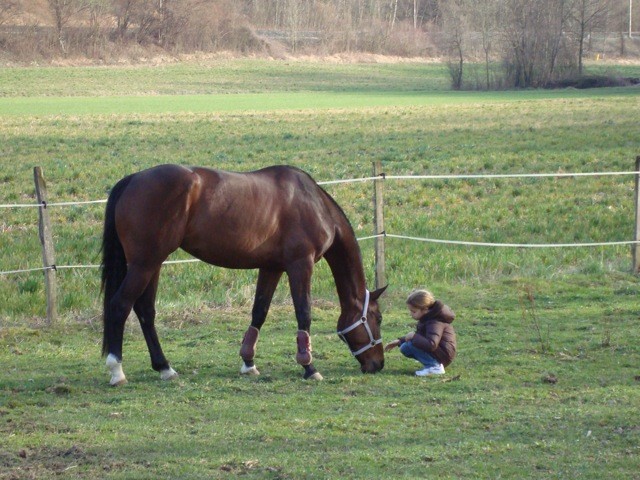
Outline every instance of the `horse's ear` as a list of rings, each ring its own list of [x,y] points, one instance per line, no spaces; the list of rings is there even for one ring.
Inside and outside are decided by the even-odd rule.
[[[388,285],[385,285],[385,286],[378,289],[370,293],[370,299],[375,301],[379,300],[378,299],[386,289],[387,289]]]

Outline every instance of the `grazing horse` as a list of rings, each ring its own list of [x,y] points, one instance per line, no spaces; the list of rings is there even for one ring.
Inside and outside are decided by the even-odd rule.
[[[362,372],[375,373],[383,368],[384,360],[380,330],[381,315],[376,302],[386,287],[371,292],[367,290],[360,251],[353,229],[341,208],[309,175],[298,169],[286,166],[274,166],[253,172],[241,173],[173,165],[161,165],[125,177],[114,186],[107,201],[102,248],[102,290],[104,294],[103,317],[104,326],[103,353],[111,373],[111,386],[127,383],[122,367],[122,350],[124,326],[132,307],[138,318],[150,353],[152,367],[165,381],[177,376],[163,354],[154,325],[156,295],[161,266],[170,254],[179,248],[210,264],[227,268],[259,270],[250,326],[244,335],[240,351],[243,362],[241,374],[258,374],[254,359],[259,332],[265,320],[277,285],[283,273],[287,273],[298,326],[296,360],[305,370],[304,379],[323,379],[312,363],[310,335],[311,317],[310,283],[314,264],[325,257],[334,277],[341,309],[337,325],[338,333],[360,363]]]

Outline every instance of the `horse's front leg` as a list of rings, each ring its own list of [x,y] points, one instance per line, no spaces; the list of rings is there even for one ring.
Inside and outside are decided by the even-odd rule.
[[[253,375],[259,375],[259,372],[254,362],[255,353],[260,329],[264,323],[276,288],[283,272],[260,269],[259,271],[254,302],[252,310],[252,320],[251,325],[245,333],[240,351],[240,355],[243,360],[243,364],[240,370],[242,374]]]
[[[305,371],[304,375],[304,379],[317,380],[322,380],[323,378],[321,374],[315,368],[312,363],[312,351],[309,331],[305,330],[298,330],[297,335],[297,348],[296,361],[301,365],[302,365]]]
[[[313,261],[310,259],[304,262],[300,262],[287,270],[289,278],[290,288],[295,310],[296,317],[298,325],[296,361],[305,369],[304,379],[317,380],[323,380],[322,376],[314,367],[312,361],[313,359],[310,335],[311,317],[311,306],[310,285],[313,266]]]

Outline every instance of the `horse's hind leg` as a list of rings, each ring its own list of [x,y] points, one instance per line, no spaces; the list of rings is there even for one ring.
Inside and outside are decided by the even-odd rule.
[[[156,314],[155,305],[156,295],[160,270],[158,269],[151,279],[145,290],[135,303],[133,308],[139,320],[144,337],[147,344],[151,360],[152,368],[159,372],[162,380],[170,380],[176,378],[178,375],[170,366],[162,350],[157,334],[155,326],[155,318]]]
[[[107,355],[106,364],[111,373],[110,384],[114,386],[123,384],[127,381],[122,368],[122,349],[125,323],[132,308],[137,299],[143,294],[154,272],[130,266],[121,285],[109,303],[108,310],[105,314],[105,328],[106,350]]]
[[[259,271],[254,302],[252,310],[252,321],[243,338],[240,354],[243,360],[243,364],[241,368],[241,374],[258,375],[259,373],[254,363],[255,350],[258,338],[259,332],[266,318],[275,290],[283,272],[260,269]]]

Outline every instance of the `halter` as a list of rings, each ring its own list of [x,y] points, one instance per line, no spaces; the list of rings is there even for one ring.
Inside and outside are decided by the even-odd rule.
[[[357,321],[348,327],[342,330],[337,332],[338,336],[351,348],[346,338],[346,334],[350,332],[359,326],[363,325],[369,337],[370,342],[368,344],[356,351],[351,350],[352,356],[358,356],[374,346],[382,343],[382,338],[376,340],[373,335],[367,320],[367,316],[370,294],[369,290],[365,290],[365,300],[362,315],[359,321]]]

